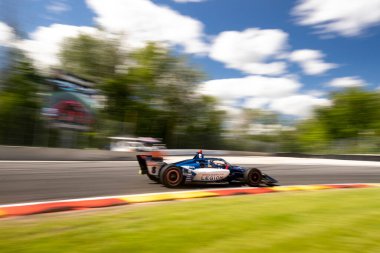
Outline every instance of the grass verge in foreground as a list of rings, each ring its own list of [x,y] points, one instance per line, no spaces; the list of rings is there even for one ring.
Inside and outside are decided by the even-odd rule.
[[[60,214],[38,215],[0,220],[0,249],[1,253],[12,252],[156,252],[328,252],[380,252],[380,188],[364,189],[327,190],[315,192],[298,192],[275,194],[226,197],[162,203],[151,205],[137,205],[78,212],[71,212]]]

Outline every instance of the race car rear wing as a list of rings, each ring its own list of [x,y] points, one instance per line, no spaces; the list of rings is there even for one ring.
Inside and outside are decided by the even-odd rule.
[[[136,156],[139,163],[140,169],[140,174],[147,174],[148,169],[147,166],[147,161],[146,163],[147,156],[145,155],[138,155]]]
[[[147,174],[148,172],[148,162],[150,163],[149,165],[151,165],[155,163],[159,163],[162,164],[163,162],[163,157],[158,156],[146,155],[138,155],[136,156],[139,163],[140,169],[140,174]]]

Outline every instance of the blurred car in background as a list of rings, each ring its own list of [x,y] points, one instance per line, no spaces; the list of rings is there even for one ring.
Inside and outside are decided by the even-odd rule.
[[[117,137],[108,137],[111,141],[110,148],[111,151],[132,152],[146,152],[155,151],[163,149],[166,149],[166,146],[158,139],[150,137],[121,137],[115,136]]]

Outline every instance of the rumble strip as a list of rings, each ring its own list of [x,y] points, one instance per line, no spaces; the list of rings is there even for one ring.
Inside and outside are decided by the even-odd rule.
[[[329,184],[307,185],[278,186],[274,187],[266,187],[258,188],[246,187],[202,190],[156,193],[129,195],[75,199],[55,201],[38,202],[3,205],[0,205],[0,217],[4,217],[28,215],[44,213],[65,211],[72,210],[80,210],[94,208],[114,206],[148,202],[163,201],[198,198],[225,196],[251,194],[258,194],[282,192],[293,191],[310,191],[332,189],[355,188],[361,188],[380,187],[380,184]]]

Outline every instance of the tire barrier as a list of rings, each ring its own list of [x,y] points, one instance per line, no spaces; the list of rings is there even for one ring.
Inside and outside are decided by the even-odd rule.
[[[4,205],[0,205],[0,217],[22,216],[27,215],[76,210],[124,205],[138,203],[178,200],[187,199],[200,198],[224,196],[273,193],[296,191],[312,191],[332,189],[361,188],[380,187],[380,184],[360,184],[328,184],[306,185],[300,185],[282,186],[255,188],[246,187],[219,189],[212,190],[212,189],[193,191],[167,192],[163,193],[156,193],[106,197],[102,197],[53,201],[31,203],[27,203]]]

